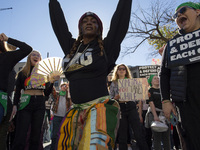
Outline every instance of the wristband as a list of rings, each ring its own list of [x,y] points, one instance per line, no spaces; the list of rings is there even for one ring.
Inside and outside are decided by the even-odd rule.
[[[166,101],[162,101],[162,104],[167,103],[172,101],[169,100],[164,100]]]

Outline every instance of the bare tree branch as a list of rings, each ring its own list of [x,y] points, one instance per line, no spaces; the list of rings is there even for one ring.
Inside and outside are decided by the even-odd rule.
[[[163,2],[162,0],[153,0],[149,9],[141,9],[143,8],[139,7],[139,13],[138,11],[132,12],[130,25],[129,29],[127,33],[127,37],[126,38],[132,41],[137,41],[139,42],[130,47],[127,47],[125,53],[124,51],[124,55],[131,54],[129,53],[134,53],[143,43],[149,39],[155,39],[160,40],[166,42],[169,40],[163,33],[160,29],[164,26],[168,24],[169,24],[175,28],[175,33],[176,29],[175,24],[171,17],[173,13],[174,7],[174,1],[169,2],[167,1]],[[152,51],[155,52],[157,53],[157,51]],[[173,30],[172,32],[169,33],[173,33]]]

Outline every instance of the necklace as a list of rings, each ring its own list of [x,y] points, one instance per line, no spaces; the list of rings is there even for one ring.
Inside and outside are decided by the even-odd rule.
[[[80,47],[81,47],[82,43],[78,46],[76,53],[75,53],[73,58],[71,59],[75,59],[74,58],[79,51]],[[89,44],[88,44],[81,54],[80,56],[85,53],[87,49],[89,46]],[[79,56],[79,58],[80,58],[80,57]]]
[[[70,65],[75,62],[82,56],[82,54],[84,54],[88,48],[89,46],[89,43],[80,55],[77,55],[78,52],[79,52],[80,47],[81,47],[82,43],[78,46],[76,53],[74,54],[73,58],[70,60],[66,67],[65,67],[65,69],[62,71],[65,72],[69,68]],[[77,55],[77,56],[76,55]]]

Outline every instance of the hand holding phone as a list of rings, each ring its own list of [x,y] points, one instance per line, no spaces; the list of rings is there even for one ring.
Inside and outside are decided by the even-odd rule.
[[[171,124],[174,126],[176,126],[178,123],[178,119],[176,115],[175,116],[173,112],[171,112],[170,119]]]

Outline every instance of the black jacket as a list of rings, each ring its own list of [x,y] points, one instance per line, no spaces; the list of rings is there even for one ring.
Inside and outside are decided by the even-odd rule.
[[[104,49],[107,57],[103,56],[99,56],[100,48],[97,40],[94,40],[89,43],[89,46],[83,44],[80,46],[79,53],[86,49],[86,51],[77,61],[70,65],[70,69],[65,72],[65,76],[69,81],[70,92],[73,103],[78,104],[87,102],[103,96],[109,95],[107,88],[106,80],[107,76],[114,66],[120,52],[120,46],[127,32],[129,25],[131,6],[132,0],[119,0],[117,8],[112,18],[111,22],[110,29],[107,35],[103,40]],[[51,22],[55,33],[65,55],[69,54],[75,40],[72,36],[68,29],[67,22],[66,24],[65,18],[60,5],[57,0],[50,0],[49,6]],[[64,60],[67,64],[70,60],[66,58]]]
[[[15,65],[21,60],[25,57],[32,51],[32,47],[31,47],[25,43],[11,38],[8,38],[8,43],[13,45],[17,47],[18,47],[18,49],[13,51],[3,52],[5,53],[0,53],[0,71],[1,69],[0,78],[0,90],[7,92],[7,87],[8,82],[9,74],[12,70]]]
[[[163,57],[161,66],[160,75],[160,84],[161,94],[162,100],[170,100],[170,98],[175,102],[181,102],[186,100],[187,79],[187,67],[185,66],[180,66],[169,69],[167,65],[167,45],[163,53]]]

